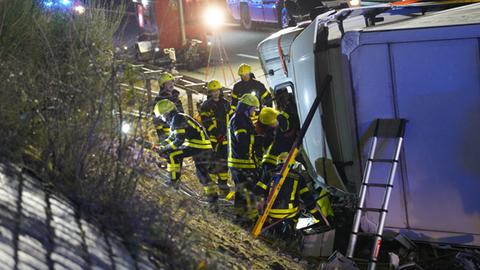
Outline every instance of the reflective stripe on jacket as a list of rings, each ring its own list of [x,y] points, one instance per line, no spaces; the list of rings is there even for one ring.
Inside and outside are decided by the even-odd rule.
[[[228,127],[227,136],[228,134],[228,167],[243,169],[255,169],[256,165],[254,159],[254,152],[253,150],[255,138],[255,129],[249,117],[247,117],[244,110],[237,110],[230,121]]]
[[[252,77],[249,81],[245,81],[241,80],[234,84],[231,95],[232,100],[231,105],[232,109],[235,110],[239,99],[245,94],[255,92],[255,94],[262,105],[270,107],[272,106],[272,98],[271,94],[261,82],[253,78]]]
[[[267,163],[275,165],[277,160],[278,155],[283,152],[289,152],[296,138],[298,132],[300,128],[300,124],[297,116],[296,108],[293,103],[293,105],[288,107],[285,111],[281,111],[277,118],[279,125],[275,129],[274,134],[274,138],[271,145],[268,148],[265,154],[262,159],[262,164]]]
[[[175,113],[171,118],[169,122],[170,130],[170,136],[164,141],[163,145],[167,147],[166,151],[167,150],[173,150],[178,148],[184,146],[200,149],[211,149],[212,146],[209,140],[208,136],[203,128],[198,122],[188,115],[181,113]]]
[[[304,205],[306,210],[310,211],[312,214],[315,210],[315,202],[313,194],[307,186],[303,177],[299,174],[295,172],[290,172],[287,176],[269,213],[270,217],[279,219],[284,218],[292,218],[298,215],[300,203]],[[269,183],[265,183],[264,180],[257,182],[257,191],[267,197],[270,190],[273,186],[272,178]],[[277,166],[278,171],[282,168]]]
[[[215,101],[211,98],[208,98],[202,105],[200,109],[200,115],[204,126],[209,136],[212,143],[217,143],[217,137],[224,137],[222,144],[227,144],[226,131],[227,133],[227,126],[231,117],[233,113],[228,102],[222,97],[219,101]]]

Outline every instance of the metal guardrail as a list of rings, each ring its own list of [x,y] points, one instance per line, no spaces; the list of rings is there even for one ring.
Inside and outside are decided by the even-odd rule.
[[[175,87],[182,90],[186,92],[187,98],[187,111],[189,115],[193,116],[194,112],[194,106],[193,95],[198,94],[206,96],[207,95],[205,87],[207,82],[181,73],[175,81]],[[167,70],[148,64],[130,64],[131,67],[140,69],[143,77],[145,88],[140,87],[126,84],[121,84],[121,87],[128,88],[134,87],[132,88],[143,93],[147,96],[147,100],[149,104],[151,103],[154,98],[152,95],[158,95],[158,91],[152,91],[152,80],[158,80],[160,75],[165,72],[167,72]],[[228,94],[232,90],[224,87],[224,93]]]

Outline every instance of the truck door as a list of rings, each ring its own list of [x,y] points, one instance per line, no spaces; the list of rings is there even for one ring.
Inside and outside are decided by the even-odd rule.
[[[278,14],[277,9],[278,11],[280,1],[276,0],[263,0],[263,11],[264,21],[267,22],[271,22],[275,23],[278,22]]]

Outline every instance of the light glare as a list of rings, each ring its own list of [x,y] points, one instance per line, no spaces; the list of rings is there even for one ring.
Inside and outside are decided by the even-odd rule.
[[[204,22],[206,26],[213,28],[217,28],[224,23],[224,13],[220,8],[211,6],[206,9],[204,13]]]
[[[348,3],[350,3],[350,6],[356,7],[354,6],[360,6],[360,4],[361,0],[352,0]]]
[[[85,11],[85,7],[80,5],[74,7],[74,11],[79,14],[83,14]]]
[[[124,134],[128,134],[130,132],[131,126],[129,123],[124,122],[122,125],[121,130]]]

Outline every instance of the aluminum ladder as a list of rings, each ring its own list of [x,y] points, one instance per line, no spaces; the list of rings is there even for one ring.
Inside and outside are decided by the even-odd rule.
[[[405,119],[375,119],[375,127],[370,150],[363,176],[362,183],[360,188],[358,205],[355,213],[352,231],[347,251],[347,257],[351,259],[353,258],[358,235],[364,235],[373,236],[374,240],[372,245],[368,268],[370,270],[374,270],[376,266],[379,251],[381,245],[384,227],[395,176],[399,161],[404,136],[406,121]],[[374,212],[379,213],[379,218],[376,233],[367,233],[359,232],[360,222],[362,218],[368,212]],[[370,208],[366,207],[366,195],[369,188],[384,189],[382,205],[381,208]],[[388,176],[386,183],[370,183],[372,168],[381,163],[386,164],[390,164]],[[387,141],[395,140],[393,159],[376,158],[378,149],[377,149],[378,139],[383,139]]]

